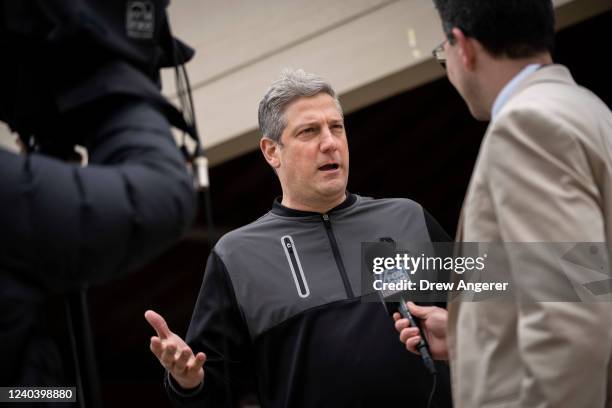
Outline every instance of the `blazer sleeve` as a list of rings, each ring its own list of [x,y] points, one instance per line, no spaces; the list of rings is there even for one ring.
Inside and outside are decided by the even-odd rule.
[[[519,108],[509,109],[492,126],[489,143],[490,153],[487,165],[489,185],[503,242],[605,242],[604,222],[598,189],[591,174],[584,148],[575,134],[585,129],[565,123],[563,118],[550,112],[543,112],[535,107],[524,104]],[[536,301],[518,301],[518,317],[517,321],[518,347],[525,374],[522,384],[520,406],[539,406],[544,400],[556,407],[600,406],[605,398],[606,381],[612,341],[612,309],[609,302],[536,302],[550,296],[555,296],[564,275],[559,263],[533,252],[528,256],[509,252],[508,256],[513,280],[522,291],[521,295]]]

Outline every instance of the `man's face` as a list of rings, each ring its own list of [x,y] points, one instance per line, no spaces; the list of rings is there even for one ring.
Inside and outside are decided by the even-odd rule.
[[[284,199],[288,198],[295,203],[304,204],[335,201],[344,196],[348,179],[349,165],[349,157],[347,140],[343,119],[332,97],[324,92],[311,97],[302,97],[289,104],[284,113],[286,126],[281,136],[282,145],[276,151],[277,162],[274,166],[281,182]]]

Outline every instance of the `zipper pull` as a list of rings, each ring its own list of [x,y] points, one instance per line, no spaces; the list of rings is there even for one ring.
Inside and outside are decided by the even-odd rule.
[[[327,214],[322,214],[322,218],[324,223],[327,229],[331,227],[329,215]]]
[[[290,254],[293,254],[293,247],[289,238],[283,237],[283,244],[287,249]]]

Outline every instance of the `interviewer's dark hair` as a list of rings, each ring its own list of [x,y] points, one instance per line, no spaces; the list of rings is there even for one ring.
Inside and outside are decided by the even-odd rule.
[[[554,45],[554,31],[555,21],[553,5],[551,0],[433,0],[440,15],[445,33],[451,39],[451,30],[456,27],[460,29],[468,36],[477,39],[491,55],[499,57],[519,58],[530,57],[538,53],[547,51],[552,53]]]

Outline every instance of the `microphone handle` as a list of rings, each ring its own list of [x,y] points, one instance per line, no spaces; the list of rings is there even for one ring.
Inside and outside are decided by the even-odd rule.
[[[419,331],[420,337],[420,341],[416,348],[419,352],[423,361],[423,362],[430,374],[435,375],[437,374],[437,370],[433,361],[426,338],[420,326],[415,319],[411,314],[408,309],[403,298],[399,303],[399,310],[401,315],[409,320],[411,326],[417,327]]]

